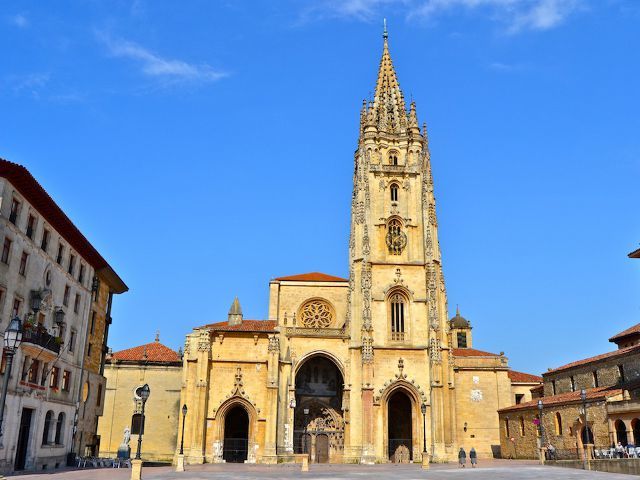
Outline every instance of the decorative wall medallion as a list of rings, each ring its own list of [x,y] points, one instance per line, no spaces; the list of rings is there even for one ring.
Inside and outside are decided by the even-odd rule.
[[[483,400],[483,394],[481,390],[477,389],[472,389],[470,395],[471,401],[475,402],[479,402]]]
[[[479,384],[479,382],[480,380],[478,376],[474,376],[473,375],[472,380],[474,384]]]

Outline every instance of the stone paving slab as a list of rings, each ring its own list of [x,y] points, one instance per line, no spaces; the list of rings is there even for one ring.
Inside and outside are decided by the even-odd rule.
[[[598,472],[586,472],[582,470],[566,468],[542,466],[529,462],[507,461],[492,461],[475,469],[468,468],[460,469],[455,464],[436,465],[427,471],[421,470],[419,465],[376,465],[372,466],[356,465],[311,465],[309,473],[302,473],[299,466],[289,465],[268,466],[264,465],[199,465],[187,466],[188,472],[176,472],[170,467],[144,467],[143,472],[143,480],[249,480],[272,479],[303,479],[308,480],[349,479],[385,480],[390,478],[401,480],[499,480],[505,479],[530,480],[630,480],[633,476]],[[101,468],[100,469],[67,470],[52,472],[33,473],[9,477],[16,480],[128,480],[131,474],[130,469]]]

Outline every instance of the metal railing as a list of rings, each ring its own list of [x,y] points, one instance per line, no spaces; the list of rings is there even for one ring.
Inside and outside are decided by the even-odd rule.
[[[56,353],[60,352],[61,345],[58,340],[47,332],[34,327],[33,329],[24,329],[22,341],[26,343],[29,343],[40,346],[49,350]]]

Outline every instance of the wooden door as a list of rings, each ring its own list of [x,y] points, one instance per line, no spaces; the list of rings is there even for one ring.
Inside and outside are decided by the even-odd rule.
[[[316,463],[329,463],[329,440],[328,435],[324,434],[320,434],[316,436]]]

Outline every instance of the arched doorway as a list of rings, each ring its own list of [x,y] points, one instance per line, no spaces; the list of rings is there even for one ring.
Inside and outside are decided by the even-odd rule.
[[[614,425],[616,433],[616,441],[621,443],[624,447],[628,444],[626,426],[622,420],[619,419],[615,421]]]
[[[632,431],[633,431],[634,443],[637,445],[640,441],[640,421],[638,418],[634,418],[631,423]]]
[[[387,424],[388,430],[388,454],[389,460],[395,463],[407,463],[412,460],[412,407],[411,400],[407,394],[401,390],[399,390],[392,394],[388,401],[388,420]]]
[[[233,463],[241,463],[247,460],[248,450],[249,418],[247,411],[241,406],[237,405],[229,410],[225,417],[223,449],[223,458],[226,462]]]
[[[594,443],[594,439],[593,434],[591,428],[587,426],[588,427],[583,427],[581,431],[581,438],[583,446],[589,444],[593,445]]]
[[[337,365],[330,359],[322,355],[316,355],[309,358],[302,363],[297,371],[295,380],[296,406],[294,413],[294,453],[308,453],[311,461],[317,463],[326,463],[339,459],[335,458],[342,454],[344,438],[344,422],[342,414],[342,395],[344,382],[342,374]]]

